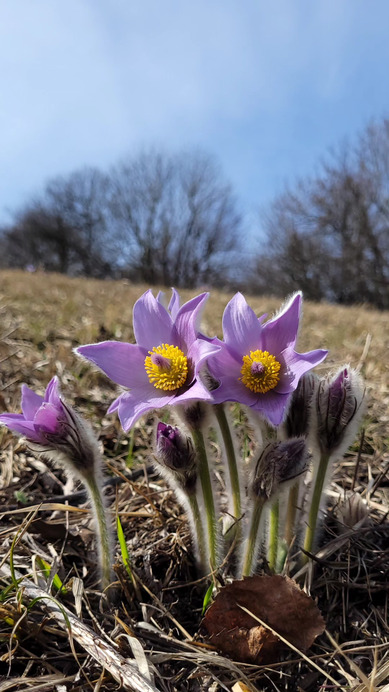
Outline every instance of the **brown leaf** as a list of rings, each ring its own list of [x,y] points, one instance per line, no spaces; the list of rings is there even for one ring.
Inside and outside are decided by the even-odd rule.
[[[315,638],[325,630],[325,622],[312,598],[305,593],[292,579],[278,575],[268,576],[255,575],[234,582],[221,589],[214,602],[205,615],[202,624],[209,636],[211,643],[224,654],[242,662],[259,663],[268,663],[277,659],[281,648],[285,645],[268,629],[262,626],[254,616],[259,618],[299,649],[306,650],[311,646]],[[253,616],[245,612],[240,606],[247,608]]]

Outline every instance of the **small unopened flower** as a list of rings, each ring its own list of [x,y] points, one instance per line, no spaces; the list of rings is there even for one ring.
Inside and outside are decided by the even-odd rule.
[[[88,423],[81,418],[60,396],[58,377],[53,377],[47,387],[43,398],[37,394],[26,385],[22,384],[21,414],[5,413],[0,416],[0,422],[8,427],[13,431],[25,436],[35,452],[42,454],[65,467],[71,467],[72,471],[82,478],[94,473],[96,464],[100,456],[97,441]]]
[[[359,527],[369,522],[369,508],[366,502],[359,493],[350,490],[345,492],[344,496],[339,501],[334,510],[334,513],[339,522],[339,531],[344,532],[351,528]]]
[[[103,497],[101,465],[102,460],[97,441],[90,426],[60,396],[58,378],[54,377],[48,385],[42,398],[26,385],[22,385],[22,414],[0,414],[0,422],[15,432],[24,435],[33,451],[38,455],[64,467],[65,471],[83,481],[88,492],[95,518],[98,537],[97,543],[100,559],[102,582],[103,588],[108,587],[111,581],[112,563],[112,535]]]
[[[109,341],[83,346],[76,349],[77,353],[95,364],[115,382],[129,390],[120,395],[111,405],[108,412],[117,411],[124,430],[129,430],[144,413],[170,405],[187,405],[197,400],[212,401],[212,396],[198,376],[200,370],[209,356],[219,350],[220,347],[198,337],[198,322],[208,294],[201,294],[178,308],[179,295],[175,292],[170,305],[171,313],[162,305],[160,297],[155,298],[149,289],[135,304],[133,312],[133,326],[137,344]]]
[[[277,442],[268,444],[261,454],[255,467],[251,486],[253,495],[266,502],[277,495],[281,485],[289,481],[293,481],[307,470],[310,458],[304,438],[297,438],[288,440],[284,442]]]
[[[285,416],[292,392],[296,389],[302,375],[324,360],[327,354],[326,350],[316,350],[301,354],[295,351],[300,316],[302,297],[301,293],[296,293],[287,303],[276,317],[263,324],[266,315],[258,319],[241,293],[237,293],[228,304],[224,312],[223,321],[224,342],[217,341],[222,349],[208,359],[208,366],[211,376],[221,384],[212,393],[215,402],[236,401],[248,406],[262,414],[274,425],[279,425]]]
[[[307,437],[309,433],[313,399],[319,380],[317,376],[312,372],[308,372],[302,376],[295,391],[293,392],[284,423],[285,433],[288,438],[293,437]]]
[[[362,379],[358,373],[348,366],[344,366],[335,375],[322,379],[319,384],[316,403],[317,425],[317,439],[322,453],[330,455],[336,454],[340,456],[345,452],[355,436],[364,410],[365,388]]]
[[[185,509],[188,516],[197,561],[201,571],[206,571],[211,555],[211,549],[204,531],[203,518],[204,513],[200,509],[198,499],[198,465],[197,456],[191,439],[183,434],[178,428],[159,422],[157,428],[156,453],[154,458],[157,462],[159,471],[175,492],[179,502]]]
[[[174,475],[175,479],[182,488],[188,492],[190,492],[195,489],[197,478],[197,465],[196,456],[192,441],[189,437],[180,432],[178,428],[159,422],[157,428],[156,458],[160,465],[165,467]]]

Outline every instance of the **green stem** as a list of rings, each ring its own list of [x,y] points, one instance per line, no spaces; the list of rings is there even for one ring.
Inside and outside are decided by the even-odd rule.
[[[242,569],[241,576],[250,576],[254,568],[253,564],[255,559],[259,528],[264,502],[256,498],[251,519],[250,529],[248,537],[245,543],[242,564]]]
[[[101,490],[96,480],[95,476],[91,474],[88,478],[83,478],[89,492],[95,515],[97,526],[97,534],[101,564],[102,582],[102,589],[104,590],[111,584],[112,568],[112,561],[110,533],[106,515],[106,511]]]
[[[308,518],[308,523],[305,536],[304,549],[308,552],[312,552],[314,541],[316,527],[322,493],[329,462],[329,455],[322,455],[320,459],[316,474],[310,510]],[[308,556],[304,555],[303,560],[305,564],[308,560]]]
[[[269,522],[269,543],[268,558],[269,566],[271,570],[275,570],[276,568],[278,545],[279,519],[279,500],[276,500],[271,507],[270,511]]]
[[[211,569],[215,569],[217,565],[217,537],[216,518],[214,498],[204,438],[200,429],[192,429],[192,434],[195,448],[197,453],[198,461],[198,468],[203,496],[206,515],[207,531],[207,536],[209,548],[209,557]]]
[[[195,542],[198,549],[199,558],[200,564],[202,569],[206,569],[207,565],[206,560],[206,549],[204,532],[203,525],[201,520],[201,516],[198,503],[197,498],[195,494],[187,494],[188,500],[192,512],[195,536]]]
[[[214,406],[215,413],[222,437],[226,453],[227,461],[227,465],[232,495],[232,510],[235,520],[238,520],[241,516],[241,503],[240,482],[238,468],[235,453],[233,441],[230,428],[223,404],[219,404]],[[240,521],[236,526],[236,537],[239,537],[240,533]]]
[[[285,541],[289,549],[295,534],[296,513],[297,513],[299,491],[300,485],[298,480],[290,489],[289,493],[287,509],[285,524]]]

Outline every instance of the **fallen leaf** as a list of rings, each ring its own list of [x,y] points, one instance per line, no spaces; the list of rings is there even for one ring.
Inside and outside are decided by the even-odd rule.
[[[242,682],[238,682],[234,684],[232,688],[232,692],[255,692],[256,688],[249,687],[248,685]]]
[[[206,630],[210,641],[219,651],[239,661],[259,664],[272,662],[278,659],[280,651],[285,645],[270,630],[258,623],[257,617],[296,647],[305,651],[311,646],[315,638],[325,630],[325,622],[312,598],[305,593],[292,579],[280,575],[266,576],[255,575],[234,582],[222,588],[216,597],[214,602],[207,611],[201,626]],[[244,611],[242,607],[249,610],[250,614]]]

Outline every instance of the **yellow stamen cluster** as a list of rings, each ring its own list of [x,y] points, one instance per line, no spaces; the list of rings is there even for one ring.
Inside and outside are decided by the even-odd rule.
[[[145,367],[149,380],[157,389],[161,389],[165,391],[172,391],[180,388],[186,381],[188,373],[188,364],[186,356],[178,347],[167,344],[163,344],[153,348],[145,359]],[[160,360],[154,357],[154,354],[161,356]]]
[[[241,377],[239,378],[247,388],[256,393],[264,394],[275,388],[278,383],[280,378],[279,373],[281,365],[268,351],[257,350],[255,351],[250,351],[250,355],[243,356],[243,365],[241,369]],[[255,365],[259,363],[259,367]]]

